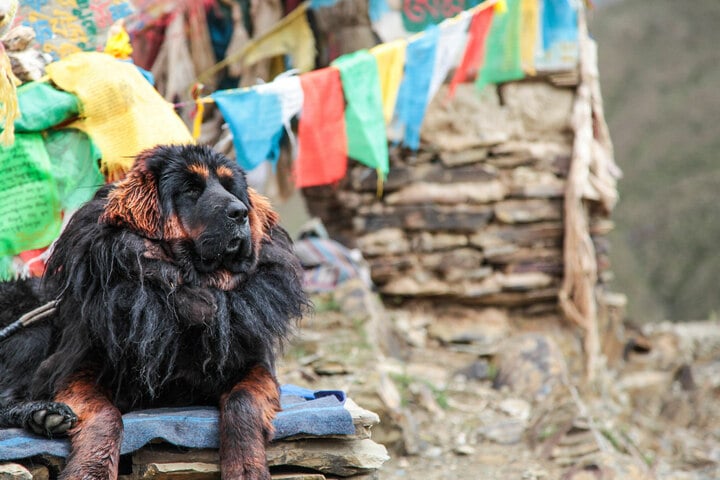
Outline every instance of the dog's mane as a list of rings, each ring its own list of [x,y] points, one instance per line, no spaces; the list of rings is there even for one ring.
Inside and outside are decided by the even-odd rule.
[[[54,354],[40,367],[33,389],[39,395],[53,394],[61,386],[57,384],[82,365],[94,364],[104,384],[111,385],[117,391],[109,393],[116,396],[122,391],[131,392],[127,402],[136,406],[146,403],[174,382],[210,382],[217,387],[229,385],[253,363],[263,362],[271,368],[275,351],[292,329],[293,321],[302,316],[309,304],[302,288],[300,267],[292,252],[291,240],[282,228],[269,222],[263,227],[261,239],[257,239],[258,262],[235,289],[229,290],[195,285],[214,298],[217,310],[212,320],[198,325],[183,325],[176,294],[184,285],[178,267],[171,262],[147,255],[147,244],[152,241],[155,248],[162,248],[162,242],[139,235],[126,227],[101,222],[112,187],[102,188],[96,198],[77,211],[56,243],[48,263],[44,283],[59,301],[55,325],[62,334]],[[183,378],[194,374],[203,378]]]

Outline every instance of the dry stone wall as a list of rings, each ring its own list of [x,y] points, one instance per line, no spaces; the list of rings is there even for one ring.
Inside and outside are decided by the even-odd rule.
[[[335,186],[304,189],[309,212],[321,218],[332,235],[349,246],[360,249],[370,266],[373,279],[385,300],[431,300],[434,305],[446,303],[496,306],[526,315],[557,311],[557,297],[563,274],[563,199],[574,139],[570,121],[575,91],[572,81],[560,85],[549,77],[531,81],[515,82],[478,92],[472,84],[462,84],[452,100],[442,88],[429,106],[422,129],[422,147],[417,153],[391,147],[391,169],[379,197],[376,172],[352,161],[346,178]],[[599,209],[591,208],[591,230],[596,248],[601,279],[609,274],[605,236],[613,225]]]

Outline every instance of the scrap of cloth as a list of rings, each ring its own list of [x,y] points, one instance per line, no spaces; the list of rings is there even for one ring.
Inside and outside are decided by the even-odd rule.
[[[219,448],[218,411],[215,407],[188,407],[184,408],[166,408],[131,412],[123,415],[124,432],[121,454],[131,453],[155,439],[162,439],[174,445],[189,448]],[[332,435],[352,435],[355,431],[350,413],[344,408],[345,394],[340,391],[314,391],[291,385],[282,385],[281,390],[281,409],[273,422],[275,429],[274,441],[301,435],[319,436]],[[70,442],[66,439],[49,439],[35,435],[23,429],[0,429],[0,461],[14,460],[44,454],[67,458],[70,452]]]
[[[85,131],[97,146],[102,154],[102,171],[109,181],[120,179],[133,164],[135,156],[143,150],[159,144],[194,143],[190,132],[173,108],[142,75],[134,65],[120,61],[107,54],[95,52],[80,52],[48,65],[46,70],[50,79],[62,90],[75,94],[80,100],[80,119],[68,126]]]

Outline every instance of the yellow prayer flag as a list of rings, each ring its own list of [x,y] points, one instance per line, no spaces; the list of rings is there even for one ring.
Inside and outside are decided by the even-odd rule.
[[[251,41],[242,51],[242,59],[244,66],[250,66],[264,59],[287,54],[292,57],[293,66],[303,73],[313,70],[315,63],[315,45],[314,36],[306,17],[306,8],[297,8],[279,22],[269,31],[258,38]]]
[[[535,52],[538,33],[539,20],[538,5],[538,0],[522,0],[521,5],[521,62],[523,70],[528,74],[535,75]]]
[[[370,53],[374,56],[377,62],[380,81],[383,112],[386,123],[389,123],[392,119],[399,89],[403,76],[403,70],[405,62],[405,57],[407,41],[403,39],[399,39],[386,43],[380,44],[370,49]]]
[[[194,143],[187,127],[173,109],[140,73],[134,64],[117,60],[108,54],[93,52],[79,52],[46,66],[48,77],[61,89],[75,94],[81,101],[80,119],[68,126],[85,131],[93,140],[102,153],[102,171],[110,181],[121,178],[132,165],[137,154],[143,150],[159,144]]]

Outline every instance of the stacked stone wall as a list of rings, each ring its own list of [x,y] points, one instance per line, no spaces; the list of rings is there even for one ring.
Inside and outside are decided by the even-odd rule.
[[[576,90],[575,85],[559,85],[549,77],[487,88],[480,94],[472,84],[461,85],[452,100],[442,88],[428,108],[423,126],[421,150],[413,152],[391,147],[391,169],[379,196],[377,173],[353,161],[345,178],[336,186],[305,189],[304,193],[310,213],[321,218],[332,235],[349,246],[358,248],[370,265],[372,277],[384,299],[393,302],[430,300],[429,305],[456,304],[495,306],[524,316],[558,312],[557,297],[563,277],[563,199],[573,146],[573,132],[570,121]],[[605,213],[591,204],[591,232],[597,254],[600,280],[608,275],[606,234],[613,228]]]

